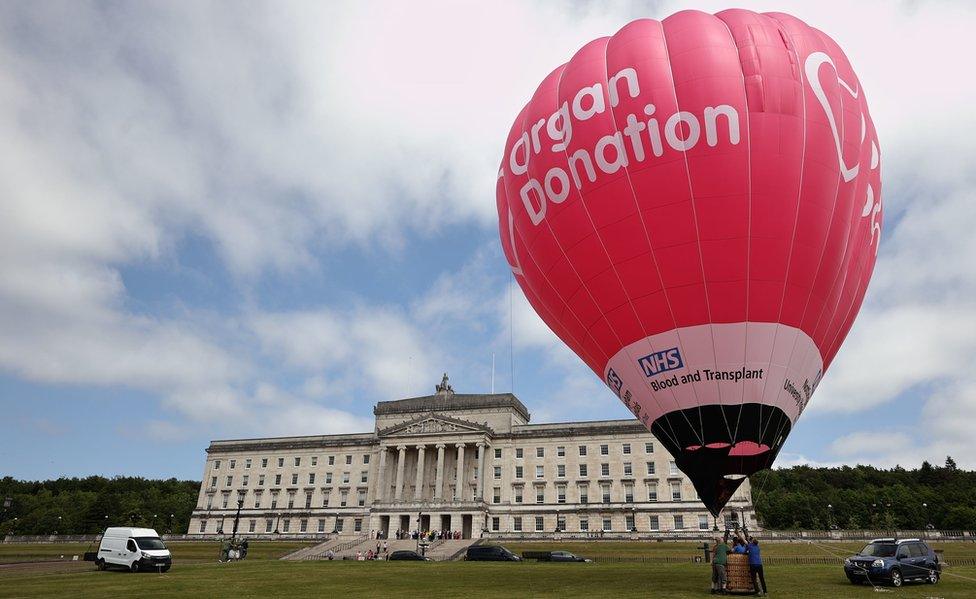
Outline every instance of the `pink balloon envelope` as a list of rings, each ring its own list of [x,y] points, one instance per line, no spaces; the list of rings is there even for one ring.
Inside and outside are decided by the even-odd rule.
[[[553,331],[586,362],[674,456],[708,508],[717,515],[746,476],[771,465],[851,327],[871,278],[881,232],[880,158],[878,140],[859,81],[840,46],[823,33],[786,14],[729,10],[714,14],[685,10],[660,21],[637,19],[612,36],[594,40],[547,76],[518,116],[509,134],[497,182],[499,229],[505,255],[528,301]]]

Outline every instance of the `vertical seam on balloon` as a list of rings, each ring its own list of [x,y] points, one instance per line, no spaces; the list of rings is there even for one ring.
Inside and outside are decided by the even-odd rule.
[[[747,166],[748,178],[748,202],[746,272],[745,311],[745,328],[743,356],[744,365],[748,356],[749,325],[750,272],[751,252],[751,227],[753,195],[751,149],[751,125],[748,98],[745,82],[745,76],[738,45],[727,23],[720,15],[714,15],[724,26],[729,35],[739,63],[746,119]],[[734,447],[737,441],[737,436],[745,401],[745,380],[743,380],[739,411],[736,418],[736,424],[731,443]]]
[[[641,225],[644,232],[650,254],[655,267],[664,297],[670,313],[678,341],[679,347],[683,349],[683,347],[671,304],[664,286],[663,278],[660,271],[653,246],[650,239],[650,235],[643,217],[641,206],[636,194],[629,171],[629,161],[627,165],[623,166],[624,174],[626,177]],[[641,318],[627,289],[614,266],[614,270],[623,291],[640,326],[644,339],[648,344],[652,352],[654,352],[654,344],[651,340],[646,327]],[[604,47],[604,70],[608,96],[609,96],[609,74],[608,57],[609,39],[607,43]],[[677,400],[674,389],[669,388],[673,400],[679,412],[689,426],[690,429],[694,429],[692,423],[681,408]],[[610,121],[616,134],[620,133],[619,129],[617,125],[612,103],[608,103],[610,115]],[[660,409],[661,405],[646,379],[642,379],[645,386]],[[663,410],[658,418],[663,416],[674,436],[677,437],[670,420],[668,413]],[[696,390],[692,386],[699,409],[700,415],[700,402]],[[578,189],[576,193],[580,196],[580,201],[583,202],[582,191]],[[568,150],[564,148],[563,153],[566,158],[568,163]],[[558,90],[561,83],[561,79],[557,86],[557,110],[558,108]],[[703,435],[699,435],[699,439],[704,446],[704,439]],[[627,355],[632,357],[629,351]],[[681,443],[675,443],[677,447]],[[603,249],[606,251],[605,244]],[[584,209],[586,210],[584,202]]]
[[[776,326],[770,351],[769,363],[772,363],[776,340],[780,330],[783,326],[781,322],[786,293],[789,281],[789,275],[799,218],[800,202],[802,195],[805,159],[807,140],[807,125],[806,92],[804,88],[804,75],[800,63],[799,57],[792,35],[781,21],[771,13],[762,13],[763,15],[775,21],[791,40],[789,51],[793,53],[798,65],[797,74],[800,80],[801,102],[803,114],[802,123],[803,143],[801,153],[796,207],[793,227],[790,240],[790,245],[784,277],[781,299],[776,321]],[[764,399],[768,383],[768,378],[763,383],[762,395],[760,397]],[[760,440],[764,436],[768,423],[764,429],[760,424]],[[775,436],[770,443],[775,444]],[[788,368],[788,363],[784,368]]]
[[[527,255],[533,262],[545,281],[552,290],[555,296],[563,303],[566,310],[581,326],[585,333],[589,335],[589,332],[584,324],[571,308],[568,301],[564,299],[535,259],[531,252],[526,252]],[[539,301],[540,305],[546,308],[551,314],[553,318],[553,322],[558,323],[566,332],[567,336],[574,340],[582,351],[583,345],[556,316],[557,315],[544,304],[546,303]],[[513,218],[512,226],[514,231],[525,245],[526,243],[525,238],[521,234]],[[506,201],[511,207],[511,200],[508,193],[507,185],[504,186]],[[594,360],[591,352],[583,350],[594,363],[599,364],[603,360]],[[524,131],[527,114],[523,115],[521,129]],[[588,336],[596,343],[596,339],[591,335]],[[523,273],[523,277],[528,284],[528,280]],[[531,154],[526,162],[531,161]]]
[[[701,247],[701,240],[694,195],[693,186],[686,149],[682,149],[682,156],[685,167],[691,201],[692,211],[695,224],[697,246],[707,313],[709,334],[712,340],[713,358],[717,358],[714,337],[713,323],[711,313],[707,279],[704,267],[704,260]],[[672,86],[672,92],[678,115],[681,111],[677,95],[676,86],[664,22],[661,21],[661,30],[667,56],[667,63]],[[720,410],[726,425],[726,431],[731,438],[731,430],[724,410]],[[718,402],[721,406],[721,388],[717,380],[714,385],[718,391]],[[702,437],[704,437],[704,421],[701,417],[701,407],[699,403],[699,419],[702,424]]]

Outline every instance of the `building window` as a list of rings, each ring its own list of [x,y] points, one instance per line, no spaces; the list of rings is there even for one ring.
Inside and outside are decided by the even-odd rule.
[[[277,465],[279,468],[283,467],[284,463],[284,459],[283,457],[279,457],[277,460]]]
[[[368,471],[361,471],[360,483],[364,483],[364,484],[368,482]]]
[[[249,482],[249,475],[243,475],[242,480],[242,485],[243,487],[247,487]]]
[[[683,517],[682,515],[676,515],[673,517],[674,521],[674,527],[676,530],[680,530],[684,528]]]
[[[285,519],[284,521],[283,519],[282,531],[287,533],[290,529],[290,519]]]
[[[317,456],[312,456],[311,459],[311,466],[317,466]]]
[[[680,476],[680,472],[674,460],[670,460],[669,463],[669,476]]]
[[[646,471],[648,475],[655,475],[656,471],[655,464],[654,462],[647,462],[646,465]]]
[[[557,488],[557,502],[561,504],[566,503],[566,485],[558,485]]]
[[[276,474],[275,477],[275,486],[279,486],[281,485],[282,475],[280,474]]]
[[[658,500],[657,487],[657,483],[650,483],[647,485],[648,491],[648,501],[653,502],[659,501]]]
[[[370,455],[368,454],[364,454],[363,457],[363,464],[369,464],[370,462]]]
[[[602,464],[601,465],[601,476],[606,477],[610,476],[610,467],[609,463],[604,463]]]
[[[656,531],[660,529],[659,516],[657,515],[649,515],[649,530]]]
[[[544,451],[544,447],[538,447],[537,446],[536,451],[537,458],[541,458],[544,457],[545,453]]]
[[[294,460],[294,465],[295,467],[299,467],[301,464],[301,458],[299,457],[295,457]]]
[[[623,465],[623,470],[624,476],[628,476],[628,477],[633,475],[632,468],[632,463],[630,462],[625,462]]]
[[[502,449],[500,448],[495,448],[494,451],[494,459],[501,459],[502,455]]]
[[[312,500],[312,494],[313,493],[310,492],[306,493],[305,508],[309,509],[311,508]]]
[[[538,532],[544,532],[544,518],[541,516],[535,516],[535,530]]]
[[[327,472],[329,473],[326,473],[326,481],[325,479],[326,484],[331,484],[332,482],[332,476],[333,476],[331,472]]]
[[[320,534],[325,532],[325,519],[318,519],[317,526],[317,530]]]
[[[709,526],[708,525],[708,519],[706,515],[698,515],[698,526],[699,530],[708,530]]]
[[[523,466],[519,465],[515,466],[515,478],[518,479],[522,479],[523,477]]]
[[[323,496],[322,507],[328,507],[329,503],[330,494],[328,490],[323,491]]]
[[[337,518],[336,521],[334,530],[341,533],[343,531],[344,523],[344,519],[342,518]]]
[[[245,469],[250,469],[252,464],[252,460],[249,458],[245,460]]]
[[[346,455],[345,458],[345,462],[347,465],[351,465],[352,463],[352,455]]]
[[[632,532],[636,532],[635,519],[633,515],[626,515],[625,520],[625,525],[627,530]]]
[[[608,532],[612,531],[612,519],[610,518],[604,517],[602,520],[603,530],[604,532]]]
[[[516,448],[515,453],[516,460],[517,459],[522,459],[523,457],[523,448]]]
[[[587,446],[585,445],[580,445],[579,447],[578,445],[579,456],[587,456]]]
[[[299,474],[296,473],[292,474],[291,483],[293,485],[297,485],[298,483],[298,475]]]
[[[495,466],[493,469],[493,477],[496,481],[501,479],[502,470],[501,466]]]
[[[358,519],[354,519],[354,532],[361,532],[362,530],[362,519],[356,518]]]
[[[579,487],[580,503],[583,504],[588,504],[588,485],[583,485]]]
[[[271,533],[272,531],[273,524],[273,520],[271,519],[266,519],[266,527],[265,532],[267,533]]]
[[[261,491],[257,491],[255,492],[254,503],[254,509],[260,509],[261,505],[262,496],[262,492]]]
[[[340,493],[340,507],[346,507],[348,502],[348,491],[344,490],[343,489]]]
[[[229,462],[230,466],[229,465],[230,469],[235,469],[236,465],[236,461],[235,459],[231,459]]]
[[[206,532],[207,522],[206,520],[201,520],[200,523],[199,533],[204,533]]]
[[[631,445],[628,443],[626,443],[622,445],[622,453],[626,455],[631,453]]]
[[[268,464],[268,458],[262,458],[261,462],[262,468],[266,468]]]
[[[492,501],[495,505],[501,502],[501,488],[499,487],[494,487],[493,490],[493,494]]]
[[[565,457],[565,446],[558,446],[557,449],[557,457]]]
[[[496,532],[499,531],[500,525],[500,518],[498,517],[492,517],[491,524],[491,530]]]
[[[514,490],[514,500],[516,504],[520,504],[523,502],[523,498],[522,489],[521,487],[516,487]]]
[[[653,442],[646,442],[645,445],[645,453],[653,453],[654,451],[654,446]]]
[[[681,493],[681,487],[679,482],[676,481],[671,483],[671,499],[674,501],[681,501],[682,498]]]
[[[227,476],[226,479],[226,486],[230,487],[231,486],[232,486],[233,477],[231,476]]]
[[[214,497],[211,493],[208,496],[207,506],[207,510],[212,509],[212,506]]]
[[[583,517],[579,519],[579,525],[580,531],[581,531],[585,532],[589,530],[589,525],[588,518],[584,517]]]
[[[561,478],[565,478],[566,474],[566,471],[565,464],[558,464],[557,467],[557,477]]]
[[[220,469],[221,461],[219,460],[215,460],[213,463],[213,469],[218,470],[216,469]]]
[[[328,456],[328,465],[331,466],[335,465],[335,456]]]
[[[557,531],[565,531],[566,527],[566,523],[565,516],[561,515],[557,515],[557,523],[556,525]]]
[[[315,473],[309,473],[308,478],[308,484],[312,486],[315,482]]]
[[[601,486],[602,494],[602,502],[605,504],[609,504],[611,501],[611,487],[608,483]]]
[[[624,486],[625,492],[625,503],[634,503],[634,493],[633,495],[634,490],[633,485],[628,484]]]
[[[217,485],[217,476],[213,476],[211,479],[211,487],[216,487]]]
[[[536,486],[536,504],[543,504],[545,501],[545,496],[544,492],[545,488],[542,486]]]
[[[300,519],[300,532],[303,533],[307,532],[307,530],[308,520],[303,518],[304,519]]]
[[[587,477],[588,476],[587,469],[587,464],[579,464],[579,476],[583,478]]]
[[[295,494],[293,493],[289,493],[288,496],[288,502],[287,506],[289,510],[294,508],[294,498]]]
[[[357,505],[361,507],[365,506],[366,498],[366,490],[358,490],[357,495]]]
[[[513,530],[517,532],[521,532],[522,530],[522,518],[520,517],[514,517],[513,520]]]
[[[608,455],[609,453],[609,446],[606,444],[601,444],[600,447],[600,454],[603,455]]]
[[[343,484],[348,484],[350,481],[350,473],[348,472],[343,472],[342,481]]]
[[[265,476],[264,474],[260,474],[259,477],[258,486],[259,486],[263,487],[265,484]]]
[[[277,494],[273,494],[271,504],[269,508],[273,510],[277,508]]]
[[[542,465],[537,465],[536,468],[535,476],[537,479],[542,478],[544,478],[544,466]]]

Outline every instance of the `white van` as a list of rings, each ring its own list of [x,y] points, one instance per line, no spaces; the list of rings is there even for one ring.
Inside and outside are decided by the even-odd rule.
[[[167,572],[172,564],[171,554],[164,544],[155,530],[144,528],[111,527],[104,531],[95,561],[96,567],[101,570],[114,566],[121,566],[133,572],[144,570]]]

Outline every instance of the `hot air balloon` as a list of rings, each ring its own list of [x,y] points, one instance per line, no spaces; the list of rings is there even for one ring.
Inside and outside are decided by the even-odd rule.
[[[873,270],[881,232],[880,151],[863,90],[845,54],[830,37],[787,14],[729,10],[713,14],[683,10],[661,21],[642,19],[629,23],[614,35],[593,40],[547,76],[516,118],[506,144],[497,182],[499,228],[504,254],[526,298],[541,317],[670,451],[712,514],[716,516],[746,476],[771,465],[846,336],[861,305]]]

